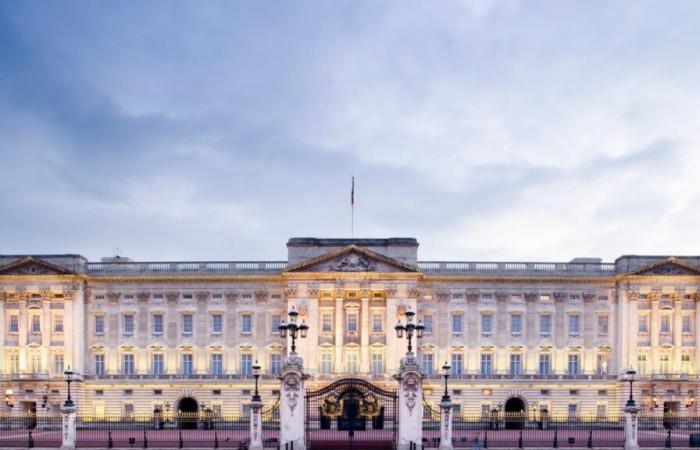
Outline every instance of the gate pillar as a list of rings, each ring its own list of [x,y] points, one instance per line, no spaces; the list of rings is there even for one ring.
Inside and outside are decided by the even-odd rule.
[[[76,450],[76,408],[72,405],[64,405],[61,407],[62,419],[62,443],[61,450]]]
[[[625,416],[625,425],[624,429],[625,437],[625,441],[624,450],[639,450],[638,437],[638,416],[639,408],[634,405],[627,405],[624,410]]]
[[[264,404],[260,401],[253,401],[249,404],[250,408],[250,443],[249,450],[263,450],[262,435],[262,424],[261,411]]]
[[[399,372],[396,378],[398,381],[398,429],[397,450],[422,450],[422,426],[423,408],[422,385],[422,377],[416,356],[412,353],[409,353],[401,359]]]
[[[440,408],[441,412],[440,419],[440,439],[439,450],[453,450],[452,437],[452,431],[453,403],[449,400],[440,402]]]
[[[295,450],[305,450],[305,394],[304,381],[308,376],[304,374],[303,367],[303,359],[293,352],[289,357],[285,358],[281,378],[280,400],[280,443],[282,449]]]

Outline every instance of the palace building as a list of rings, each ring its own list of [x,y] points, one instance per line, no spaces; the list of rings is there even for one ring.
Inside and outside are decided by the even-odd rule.
[[[406,352],[406,339],[397,338],[394,327],[410,307],[425,326],[424,336],[413,343],[424,376],[423,389],[427,403],[438,404],[442,391],[441,366],[447,361],[451,367],[450,392],[460,414],[476,415],[497,409],[507,412],[547,412],[565,415],[618,415],[628,388],[621,376],[632,366],[638,373],[634,389],[645,413],[697,414],[696,396],[700,363],[700,256],[622,256],[610,263],[593,258],[576,258],[566,263],[438,261],[419,261],[416,238],[360,239],[291,238],[287,243],[288,261],[178,262],[137,262],[121,256],[91,262],[79,255],[0,255],[0,315],[4,318],[0,342],[0,357],[5,414],[53,412],[67,395],[63,372],[70,366],[76,373],[73,396],[82,415],[146,415],[157,409],[165,412],[211,410],[215,414],[242,414],[253,388],[252,367],[257,360],[262,367],[261,394],[264,402],[272,404],[279,394],[278,374],[289,344],[277,330],[292,306],[309,327],[307,337],[296,342],[310,377],[306,386],[315,389],[351,373],[393,390],[400,357]]]

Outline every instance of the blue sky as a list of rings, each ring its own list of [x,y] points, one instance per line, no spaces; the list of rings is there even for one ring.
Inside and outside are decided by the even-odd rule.
[[[92,259],[119,253],[140,260],[189,259],[225,260],[286,258],[284,244],[290,236],[348,237],[350,233],[350,176],[356,176],[356,237],[414,236],[421,241],[420,259],[481,260],[568,260],[576,256],[597,256],[609,260],[624,253],[700,254],[700,2],[519,1],[149,2],[0,2],[0,253],[81,253]]]

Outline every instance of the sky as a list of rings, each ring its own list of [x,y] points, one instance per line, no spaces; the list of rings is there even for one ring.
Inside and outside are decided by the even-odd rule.
[[[700,2],[694,1],[330,1],[179,1],[12,1],[0,3],[0,254],[80,253],[92,260],[117,253],[138,260],[284,260],[288,237],[351,237],[350,186],[355,176],[354,237],[417,237],[420,260],[567,261],[575,257],[600,257],[609,262],[623,254],[700,255]]]

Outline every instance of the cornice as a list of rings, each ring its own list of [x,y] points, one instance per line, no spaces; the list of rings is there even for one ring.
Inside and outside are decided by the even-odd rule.
[[[283,279],[297,280],[302,279],[306,280],[309,279],[335,280],[340,279],[405,279],[418,280],[422,278],[424,274],[417,272],[321,272],[286,272],[282,274]]]
[[[482,282],[511,282],[518,283],[533,282],[550,283],[554,282],[565,283],[584,283],[588,284],[595,283],[615,283],[616,277],[583,277],[529,276],[525,275],[521,276],[507,275],[447,275],[423,274],[422,279],[427,282],[450,282],[459,281]]]
[[[0,275],[0,281],[26,281],[30,280],[45,281],[55,280],[68,281],[87,281],[88,277],[82,274],[55,274],[33,275]]]
[[[243,281],[281,282],[285,280],[278,274],[273,275],[211,275],[207,276],[195,275],[143,275],[139,276],[117,275],[99,275],[86,277],[88,282],[182,282],[220,282]]]

